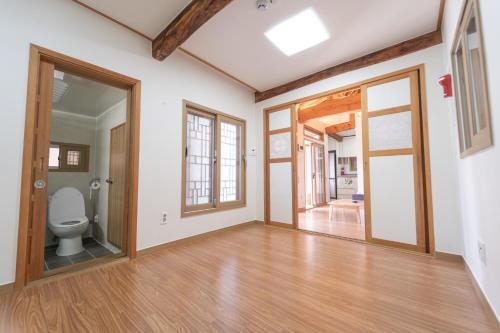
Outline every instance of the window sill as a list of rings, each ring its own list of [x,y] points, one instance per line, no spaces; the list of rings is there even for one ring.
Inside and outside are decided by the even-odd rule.
[[[182,211],[181,214],[181,218],[184,218],[194,216],[209,214],[214,213],[231,210],[235,209],[244,208],[246,207],[246,202],[238,202],[236,203],[230,203],[222,204],[221,206],[207,209],[196,210],[190,211]]]

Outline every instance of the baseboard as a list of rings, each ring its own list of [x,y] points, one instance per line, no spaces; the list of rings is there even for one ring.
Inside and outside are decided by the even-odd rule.
[[[13,283],[9,283],[2,285],[0,285],[0,296],[6,294],[7,294],[13,291],[14,289],[14,283],[12,282]]]
[[[477,281],[476,278],[466,260],[463,260],[466,271],[472,283],[475,292],[479,298],[482,306],[487,315],[491,321],[491,322],[496,324],[496,328],[500,333],[500,321],[496,313],[488,300],[481,287]]]
[[[292,224],[290,224],[279,222],[270,221],[269,224],[269,225],[279,227],[291,229],[295,229],[294,225]]]
[[[299,213],[304,212],[306,212],[306,208],[298,208],[297,210]]]
[[[460,263],[464,263],[464,260],[462,256],[461,255],[453,254],[442,252],[437,252],[436,250],[435,255],[435,257],[438,259],[447,261],[452,262]]]
[[[167,248],[174,246],[180,245],[180,244],[192,242],[194,240],[202,239],[217,234],[226,232],[232,230],[247,226],[252,224],[261,223],[257,220],[251,220],[253,221],[246,222],[223,228],[203,233],[191,236],[173,241],[161,244],[147,248],[143,249],[137,251],[137,256],[141,256],[161,250]]]

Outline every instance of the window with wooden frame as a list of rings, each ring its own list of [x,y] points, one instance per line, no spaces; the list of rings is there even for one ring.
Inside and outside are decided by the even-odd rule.
[[[315,140],[319,141],[323,141],[323,133],[313,128],[306,125],[304,125],[304,137]]]
[[[486,148],[492,145],[492,138],[488,97],[488,89],[484,56],[484,49],[482,41],[481,25],[477,0],[468,0],[463,11],[456,35],[452,54],[457,120],[459,135],[460,153],[462,158],[468,155]]]
[[[227,209],[242,207],[246,205],[245,171],[246,167],[245,154],[245,121],[189,102],[184,102],[183,137],[183,166],[182,189],[182,216],[186,216],[217,211]]]
[[[51,142],[49,149],[49,171],[56,172],[89,172],[89,162],[90,154],[89,156],[90,147],[89,145],[75,144],[55,142]]]

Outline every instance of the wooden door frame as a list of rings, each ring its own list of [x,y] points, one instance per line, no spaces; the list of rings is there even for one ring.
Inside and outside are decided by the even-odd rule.
[[[364,84],[361,88],[362,102],[363,152],[363,164],[365,203],[365,239],[369,242],[403,249],[418,252],[428,252],[428,236],[425,231],[426,229],[424,197],[425,193],[423,184],[424,176],[422,157],[423,150],[422,145],[422,128],[421,105],[419,93],[419,77],[418,70],[414,70],[399,74],[386,77],[379,80]],[[415,216],[415,226],[416,244],[411,244],[372,237],[371,208],[370,158],[380,156],[412,156],[413,160],[413,177]],[[402,112],[411,112],[412,128],[412,148],[382,150],[370,151],[369,146],[369,118],[401,113]],[[410,104],[401,106],[387,108],[370,112],[368,111],[367,90],[371,87],[385,84],[403,79],[408,79],[410,83]]]
[[[419,92],[421,113],[421,128],[422,150],[424,179],[423,183],[424,189],[424,211],[426,223],[427,252],[431,255],[435,255],[435,242],[433,212],[430,158],[428,121],[427,101],[425,73],[425,64],[421,64],[395,71],[371,78],[312,95],[304,97],[269,107],[263,109],[264,125],[264,195],[264,213],[265,219],[269,211],[269,204],[268,199],[269,183],[267,167],[267,156],[268,152],[267,141],[268,132],[267,127],[267,120],[268,112],[277,111],[281,109],[290,108],[294,111],[294,123],[291,125],[296,129],[292,131],[292,139],[296,151],[296,141],[297,135],[296,131],[298,119],[296,109],[297,104],[355,88],[365,84],[416,70],[418,73]],[[292,152],[293,163],[296,170],[296,152]],[[293,181],[295,193],[298,189],[295,176]],[[294,208],[294,219],[298,221],[298,211]],[[296,208],[296,193],[293,198]],[[298,225],[294,225],[295,229],[298,229]]]
[[[297,198],[298,188],[296,178],[297,180],[297,137],[296,133],[297,129],[297,122],[298,118],[297,113],[297,106],[288,104],[283,107],[275,107],[263,109],[263,127],[264,157],[263,161],[264,169],[264,223],[267,225],[274,225],[289,228],[298,229],[298,207]],[[288,224],[274,221],[271,220],[270,207],[270,163],[280,163],[282,162],[291,162],[292,174],[292,211],[292,224]],[[279,129],[273,132],[276,133],[291,132],[291,158],[276,159],[272,162],[269,158],[269,135],[272,134],[268,127],[269,115],[270,113],[284,110],[286,109],[290,109],[291,124],[290,128]]]
[[[35,130],[35,124],[37,97],[39,82],[39,71],[41,60],[55,64],[56,69],[116,87],[128,90],[127,124],[128,128],[127,177],[126,209],[124,213],[127,218],[128,236],[126,255],[130,258],[136,257],[137,210],[140,122],[140,105],[141,85],[140,81],[86,62],[31,44],[30,50],[25,121],[20,197],[16,271],[14,288],[18,289],[23,287],[27,284],[28,243],[29,223],[32,191],[33,161]]]

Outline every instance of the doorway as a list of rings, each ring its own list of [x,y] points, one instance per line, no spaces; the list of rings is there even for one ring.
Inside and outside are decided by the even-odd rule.
[[[292,214],[285,224],[300,230],[300,217],[317,208],[309,209],[305,205],[306,198],[301,188],[305,188],[306,178],[300,179],[305,170],[298,161],[305,161],[306,147],[300,141],[304,134],[300,123],[324,116],[331,108],[326,105],[336,99],[334,95],[344,93],[343,101],[336,104],[337,112],[349,115],[342,123],[332,125],[336,131],[327,136],[336,141],[349,141],[349,137],[358,135],[356,128],[361,132],[357,141],[355,154],[347,154],[325,142],[326,154],[331,150],[336,150],[336,198],[330,201],[334,209],[327,209],[321,214],[326,224],[330,224],[336,208],[342,214],[350,210],[355,221],[363,226],[362,237],[347,237],[371,243],[414,251],[434,254],[432,206],[427,118],[427,111],[425,105],[424,64],[360,82],[352,85],[264,110],[266,158],[270,152],[272,133],[267,130],[270,112],[288,110],[286,114],[293,122],[286,128],[294,134],[285,140],[282,146],[287,148],[287,161],[292,161],[290,171],[292,194],[289,201],[280,200],[279,208],[285,217],[286,206]],[[267,174],[265,180],[266,198],[269,198],[269,183],[274,181],[274,194],[282,193],[284,189],[277,175]],[[265,222],[269,223],[269,212],[276,208],[274,203],[265,201]],[[330,178],[324,186],[330,199]],[[329,170],[330,155],[327,156],[325,170]],[[265,159],[265,167],[269,167],[269,161]],[[359,100],[356,105],[352,105],[355,98]],[[357,176],[357,181],[353,181],[353,176]],[[322,233],[328,232],[309,230]]]
[[[19,288],[32,281],[51,275],[109,261],[121,256],[134,257],[136,252],[136,231],[140,81],[122,75],[37,46],[31,45],[22,176],[20,214],[15,288]],[[110,233],[108,211],[118,201],[122,202],[114,209],[120,216],[120,243],[113,245],[103,236]],[[116,156],[110,155],[109,150],[112,145],[109,126],[117,122],[122,124],[121,143],[122,150]],[[120,164],[119,192],[110,189],[113,182],[109,175],[109,165]],[[114,193],[109,198],[104,192]]]
[[[362,183],[362,172],[358,172],[357,160],[362,160],[361,101],[361,87],[356,87],[313,100],[298,104],[296,108],[298,113],[297,122],[299,147],[303,144],[303,151],[298,150],[297,167],[298,204],[299,209],[298,228],[302,230],[326,234],[345,238],[361,240],[365,240],[365,232],[363,198],[364,187],[357,185]],[[302,198],[301,191],[305,191],[305,202]],[[358,195],[357,199],[353,200],[353,195]]]

